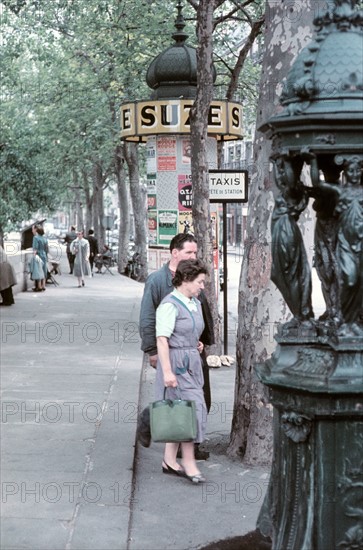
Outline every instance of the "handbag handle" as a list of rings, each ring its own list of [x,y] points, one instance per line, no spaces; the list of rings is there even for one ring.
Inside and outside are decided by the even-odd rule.
[[[179,387],[180,386],[176,386],[175,389],[177,391],[178,395],[177,399],[181,401],[182,399],[181,393]],[[165,386],[164,389],[164,395],[163,399],[166,400],[166,392],[168,388],[168,386]]]

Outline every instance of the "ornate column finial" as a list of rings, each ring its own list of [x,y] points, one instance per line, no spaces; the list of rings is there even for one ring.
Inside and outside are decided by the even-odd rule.
[[[178,12],[178,14],[175,21],[175,27],[177,30],[172,36],[178,45],[183,45],[189,35],[184,32],[183,30],[185,26],[185,21],[183,16],[182,13],[183,6],[181,0],[178,0],[177,8]]]

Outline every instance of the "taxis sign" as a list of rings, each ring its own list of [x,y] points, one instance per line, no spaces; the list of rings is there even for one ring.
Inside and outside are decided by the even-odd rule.
[[[246,170],[239,171],[227,170],[209,170],[209,198],[211,203],[236,202],[248,202],[248,171]]]

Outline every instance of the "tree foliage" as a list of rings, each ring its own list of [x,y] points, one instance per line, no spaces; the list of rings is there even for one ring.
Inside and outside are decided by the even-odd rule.
[[[2,186],[7,188],[7,215],[1,208],[1,225],[19,222],[37,209],[50,211],[67,199],[68,186],[81,185],[84,202],[92,205],[95,165],[102,166],[103,186],[116,185],[115,168],[115,150],[119,143],[118,132],[118,109],[121,101],[147,98],[150,93],[145,84],[146,70],[156,53],[170,44],[174,21],[170,13],[170,3],[166,1],[112,1],[89,0],[41,2],[34,0],[8,0],[1,2],[2,12],[3,46],[1,53],[2,101],[1,121],[4,129],[2,143]],[[241,25],[250,25],[262,2],[217,2],[214,22],[215,58],[219,74],[216,90],[219,97],[226,93],[242,37]],[[191,43],[197,46],[197,38],[194,32],[198,2],[192,0],[183,7],[189,30]],[[23,209],[17,204],[12,215],[12,197],[24,190]],[[244,87],[244,97],[251,99],[254,92],[252,82]],[[32,136],[30,149],[27,141]],[[17,128],[11,128],[14,121]]]
[[[96,164],[102,167],[103,185],[113,185],[115,164],[114,159],[115,149],[119,143],[118,132],[118,108],[121,101],[147,96],[143,75],[165,33],[160,31],[160,26],[170,28],[172,23],[160,17],[160,12],[155,12],[153,2],[102,2],[93,0],[72,2],[57,1],[51,3],[27,2],[3,2],[4,46],[1,59],[3,79],[2,84],[3,95],[2,126],[10,128],[15,116],[20,131],[2,135],[3,185],[9,187],[8,200],[20,188],[32,188],[33,200],[28,200],[28,189],[23,209],[1,218],[2,225],[21,220],[37,208],[52,209],[67,195],[67,187],[74,185],[75,180],[83,187],[84,199],[93,187]],[[39,153],[36,159],[36,170],[32,170],[35,158],[32,149],[27,150],[26,136],[31,130],[33,146],[38,142]],[[21,173],[21,178],[14,176],[14,164]],[[45,200],[47,193],[55,199],[53,203]],[[11,156],[8,141],[12,138]],[[28,129],[20,128],[25,122]],[[42,189],[45,183],[48,193]],[[28,150],[30,155],[23,155]]]

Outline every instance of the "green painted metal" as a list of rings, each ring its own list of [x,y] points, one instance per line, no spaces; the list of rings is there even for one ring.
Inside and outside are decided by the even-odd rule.
[[[292,320],[279,327],[276,350],[270,359],[255,368],[259,377],[268,387],[274,410],[274,455],[270,486],[257,523],[263,533],[273,535],[273,550],[357,550],[363,548],[363,175],[363,14],[354,0],[335,0],[325,14],[315,20],[316,31],[314,39],[300,54],[288,74],[281,99],[282,110],[260,128],[272,139],[272,157],[277,194],[272,221],[272,279],[282,294],[292,314]],[[311,272],[298,222],[311,198],[316,212],[314,259],[327,309],[319,319],[315,318],[311,301]],[[303,185],[300,174],[307,165],[311,180]]]

